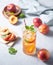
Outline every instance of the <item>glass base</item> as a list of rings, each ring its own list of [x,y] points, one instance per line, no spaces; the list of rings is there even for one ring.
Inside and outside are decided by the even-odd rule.
[[[24,54],[34,56],[36,53],[36,49],[35,51],[31,53],[27,52],[23,49]]]

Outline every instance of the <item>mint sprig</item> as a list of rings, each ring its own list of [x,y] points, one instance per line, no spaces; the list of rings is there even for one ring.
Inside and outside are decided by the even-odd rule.
[[[26,29],[31,31],[34,32],[35,32],[34,25],[28,26],[26,25],[25,27]]]
[[[30,28],[30,27],[26,25],[25,28],[29,30]]]
[[[11,47],[8,49],[10,54],[14,55],[18,52],[17,51],[15,48]]]
[[[25,18],[26,17],[24,13],[20,13],[19,16],[19,18]]]

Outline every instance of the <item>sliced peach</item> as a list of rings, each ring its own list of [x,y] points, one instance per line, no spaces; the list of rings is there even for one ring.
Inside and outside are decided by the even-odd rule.
[[[16,37],[15,35],[11,33],[12,34],[6,35],[7,36],[3,39],[6,41],[13,41],[17,38]]]
[[[1,30],[1,35],[5,35],[9,33],[9,29],[7,28],[5,28]]]
[[[11,36],[11,34],[7,35],[6,36],[4,39],[5,41],[9,41],[9,39]]]
[[[31,53],[34,51],[35,47],[36,46],[32,45],[28,48],[28,52]]]
[[[17,17],[13,15],[12,14],[9,18],[9,22],[12,24],[16,24],[18,21],[18,17]]]
[[[11,34],[10,38],[7,40],[12,41],[14,41],[16,38],[17,37],[13,34]]]

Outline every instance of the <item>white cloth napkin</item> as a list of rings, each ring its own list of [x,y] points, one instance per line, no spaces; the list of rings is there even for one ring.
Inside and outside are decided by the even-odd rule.
[[[46,14],[44,13],[43,14],[39,15],[40,13],[43,12],[44,10],[46,10],[46,9],[50,9],[50,7],[47,7],[47,5],[49,5],[49,3],[47,5],[45,5],[46,3],[44,4],[45,6],[40,5],[40,3],[37,0],[20,0],[19,2],[21,3],[19,5],[21,5],[21,7],[29,10],[25,10],[26,15],[31,16],[33,17],[34,16],[34,17],[37,16],[40,17],[42,19],[43,23],[49,24],[48,25],[53,25],[53,11],[46,11]],[[46,2],[50,0],[46,0]],[[42,3],[45,3],[42,1]],[[51,1],[53,1],[51,0]],[[40,1],[40,0],[39,1]],[[51,5],[51,4],[50,4]],[[53,6],[52,7],[53,7]],[[37,14],[38,14],[38,15]],[[39,16],[38,15],[39,15]]]

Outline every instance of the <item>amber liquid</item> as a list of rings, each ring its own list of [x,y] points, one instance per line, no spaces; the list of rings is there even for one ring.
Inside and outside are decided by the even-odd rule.
[[[31,31],[26,31],[23,33],[23,50],[25,54],[28,54],[28,55],[34,55],[36,51],[36,36],[35,36],[35,32],[31,32]],[[28,39],[27,38],[28,38]],[[27,40],[26,39],[27,39]]]

